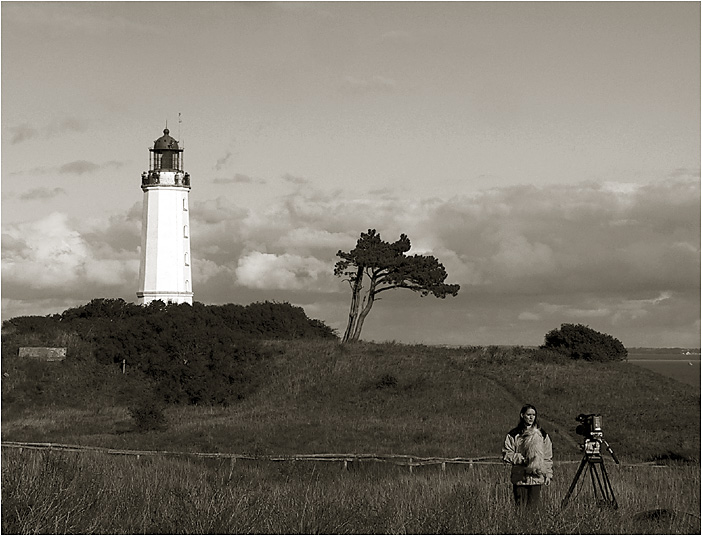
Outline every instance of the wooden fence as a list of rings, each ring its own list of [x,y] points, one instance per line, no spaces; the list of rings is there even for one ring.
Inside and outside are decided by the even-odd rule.
[[[68,452],[91,452],[111,455],[134,456],[138,459],[142,456],[172,456],[221,459],[228,459],[233,463],[239,460],[282,462],[312,461],[317,462],[331,462],[342,463],[344,469],[348,469],[348,465],[355,462],[371,462],[388,463],[400,466],[406,466],[411,473],[415,467],[428,466],[441,466],[442,471],[446,470],[447,465],[464,465],[470,467],[477,465],[505,465],[500,457],[455,457],[451,458],[437,457],[423,457],[411,455],[348,454],[300,454],[278,455],[257,455],[226,453],[191,452],[173,451],[155,451],[131,450],[51,443],[22,442],[2,441],[2,448],[57,451]],[[622,466],[639,466],[666,467],[654,462],[646,463],[621,463]],[[553,463],[557,465],[580,463],[581,460],[558,460]]]

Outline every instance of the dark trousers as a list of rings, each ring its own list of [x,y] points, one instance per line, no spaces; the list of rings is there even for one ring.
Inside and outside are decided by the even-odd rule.
[[[540,505],[540,499],[541,485],[513,485],[514,498],[516,505],[520,508],[538,508]]]

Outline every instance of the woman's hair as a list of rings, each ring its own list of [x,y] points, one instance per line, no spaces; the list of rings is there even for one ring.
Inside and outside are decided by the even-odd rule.
[[[516,428],[522,431],[526,429],[526,426],[523,418],[522,417],[528,409],[533,409],[537,416],[535,419],[533,427],[540,428],[538,421],[538,412],[535,406],[531,404],[525,404],[522,408],[520,412],[520,416],[519,423]]]

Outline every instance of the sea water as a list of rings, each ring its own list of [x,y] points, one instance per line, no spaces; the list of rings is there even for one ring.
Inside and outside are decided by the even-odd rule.
[[[691,354],[693,355],[663,353],[659,354],[653,353],[643,354],[629,353],[628,358],[628,362],[638,365],[681,382],[700,388],[701,386],[701,362],[699,354]]]

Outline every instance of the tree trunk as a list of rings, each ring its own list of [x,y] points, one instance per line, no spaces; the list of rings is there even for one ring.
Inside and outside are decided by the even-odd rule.
[[[357,339],[352,339],[352,335],[356,330],[356,325],[359,313],[360,296],[363,286],[363,267],[359,267],[357,273],[356,277],[352,285],[352,296],[349,315],[349,318],[346,330],[342,339],[342,343],[350,342],[348,341]]]
[[[357,316],[355,328],[351,340],[355,342],[359,340],[363,324],[373,305],[375,298],[375,294],[376,283],[375,279],[371,278],[369,293],[367,294],[363,308]]]

